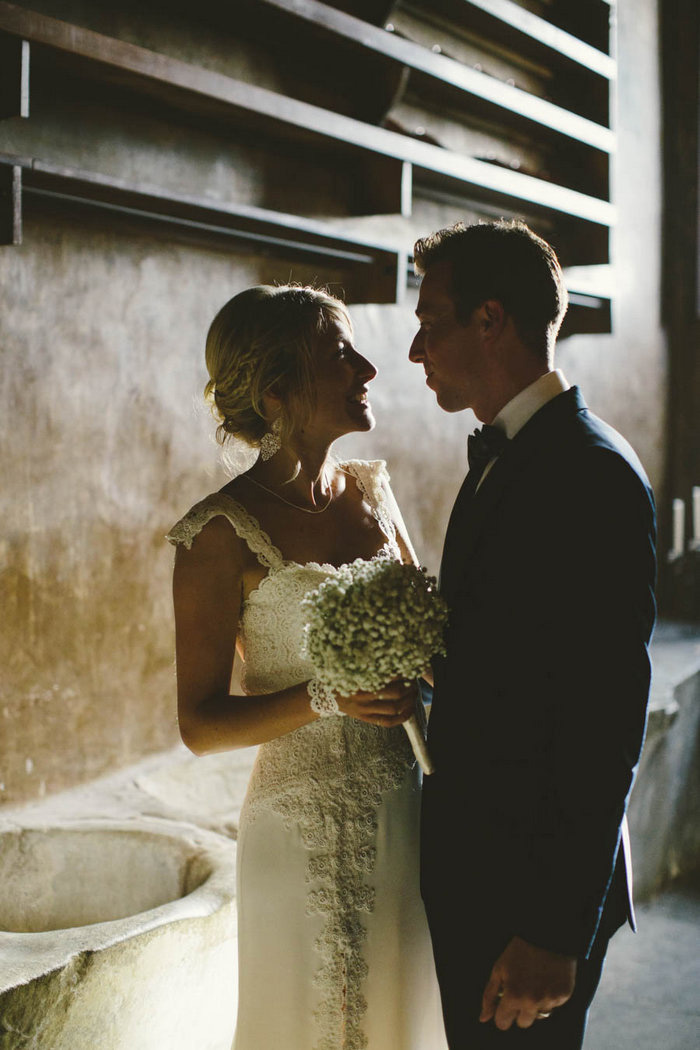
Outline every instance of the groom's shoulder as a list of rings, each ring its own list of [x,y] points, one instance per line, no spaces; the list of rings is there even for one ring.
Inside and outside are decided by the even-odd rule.
[[[546,405],[539,425],[532,435],[534,455],[529,459],[522,482],[543,497],[558,498],[560,502],[587,500],[615,505],[621,502],[634,502],[653,507],[653,493],[641,461],[628,441],[612,426],[589,409],[578,388],[571,388]]]
[[[649,480],[637,453],[627,439],[611,425],[587,408],[576,413],[572,436],[572,451],[577,451],[582,463],[596,465],[601,470],[607,469],[610,473],[634,474],[641,481],[645,488],[650,488]]]

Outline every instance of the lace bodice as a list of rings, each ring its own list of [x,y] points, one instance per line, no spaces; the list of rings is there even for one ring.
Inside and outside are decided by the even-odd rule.
[[[349,718],[333,716],[318,720],[260,746],[240,821],[253,821],[263,808],[280,814],[288,827],[297,826],[308,853],[308,909],[325,915],[324,932],[317,945],[322,962],[316,980],[323,993],[318,1019],[321,1037],[316,1050],[360,1050],[364,1045],[361,1024],[364,1002],[360,987],[366,969],[362,956],[363,929],[359,913],[373,910],[373,889],[364,880],[373,871],[375,817],[384,792],[400,785],[414,759],[403,727],[387,730]],[[172,529],[167,539],[190,548],[197,534],[212,517],[223,514],[269,572],[242,605],[239,628],[245,653],[244,688],[248,694],[266,694],[313,678],[313,667],[301,654],[304,619],[299,599],[338,569],[334,565],[286,560],[257,522],[240,503],[223,493],[215,493],[194,506]],[[393,499],[384,462],[350,461],[342,467],[353,475],[387,539],[375,557],[401,557],[392,514]],[[344,1033],[342,1043],[335,1038],[340,1021]]]
[[[285,559],[253,516],[235,499],[221,492],[208,496],[194,507],[173,527],[167,538],[174,543],[182,542],[189,549],[204,525],[215,516],[224,515],[268,572],[256,589],[248,596],[241,611],[239,630],[245,656],[242,684],[247,693],[258,694],[273,692],[313,677],[313,667],[300,655],[304,622],[299,600],[337,570],[333,565],[310,562],[303,564]],[[383,461],[344,463],[344,469],[354,476],[387,539],[378,556],[401,557],[389,505],[389,478]]]

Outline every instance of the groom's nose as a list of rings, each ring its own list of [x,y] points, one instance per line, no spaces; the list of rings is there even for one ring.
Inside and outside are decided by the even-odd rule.
[[[414,338],[411,344],[408,355],[410,361],[417,363],[421,362],[424,358],[423,347],[423,332],[419,329]]]

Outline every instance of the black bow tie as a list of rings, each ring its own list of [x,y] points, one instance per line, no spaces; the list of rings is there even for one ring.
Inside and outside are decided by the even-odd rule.
[[[467,446],[469,469],[480,475],[490,460],[500,455],[510,442],[504,431],[497,427],[490,425],[485,425],[469,436]]]

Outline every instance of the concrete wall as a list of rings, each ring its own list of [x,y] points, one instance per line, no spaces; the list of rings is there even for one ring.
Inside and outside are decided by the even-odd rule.
[[[262,255],[106,216],[54,210],[33,204],[27,208],[23,246],[0,248],[2,378],[0,382],[0,497],[3,505],[2,588],[6,627],[0,645],[0,798],[13,802],[54,792],[172,745],[176,740],[170,583],[172,552],[162,539],[167,528],[189,505],[224,482],[206,411],[198,407],[204,381],[203,340],[211,316],[231,294],[252,283],[288,279],[341,281],[342,274]],[[655,0],[621,4],[619,33],[618,154],[614,168],[620,220],[613,247],[619,283],[612,336],[574,337],[562,345],[559,362],[571,380],[581,382],[590,405],[635,444],[657,487],[663,484],[666,360],[658,308],[660,169]],[[219,141],[195,126],[185,132],[146,112],[121,113],[64,85],[59,92],[38,82],[30,121],[0,123],[0,151],[29,154],[197,192],[311,214],[349,216],[350,177],[336,177],[299,156],[276,163],[254,147]],[[358,306],[352,310],[360,348],[380,366],[372,396],[379,422],[372,435],[345,439],[338,451],[367,458],[385,457],[421,559],[436,571],[446,519],[463,474],[466,437],[475,422],[469,413],[451,418],[438,410],[418,368],[405,361],[413,329],[411,294],[406,306]],[[27,6],[198,62],[206,53],[212,66],[274,87],[274,71],[231,43],[174,16],[165,21],[156,6],[110,5],[38,1]],[[413,220],[344,218],[345,225],[411,245],[416,236],[462,216],[456,207],[417,201]]]

